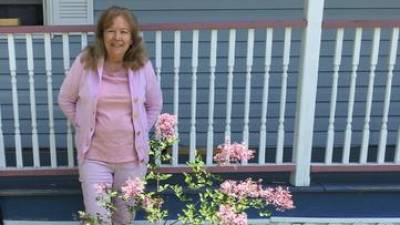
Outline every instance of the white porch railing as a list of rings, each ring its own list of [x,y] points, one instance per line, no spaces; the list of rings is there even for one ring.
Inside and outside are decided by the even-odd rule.
[[[257,150],[257,159],[245,163],[238,171],[284,171],[293,173],[292,182],[296,185],[309,185],[310,173],[330,171],[400,171],[400,129],[388,129],[389,125],[399,126],[398,113],[388,114],[391,108],[398,109],[398,100],[392,100],[391,94],[393,87],[400,88],[392,82],[396,75],[395,70],[400,21],[328,21],[322,24],[322,15],[306,15],[307,20],[246,22],[235,23],[149,24],[142,26],[143,35],[148,45],[157,74],[164,89],[166,105],[166,110],[177,115],[179,119],[179,132],[184,143],[172,149],[173,159],[170,164],[163,165],[165,171],[174,172],[183,170],[185,160],[193,160],[196,147],[204,152],[209,169],[228,172],[232,168],[214,168],[212,157],[215,145],[223,141],[224,136],[241,134],[240,140]],[[71,124],[65,124],[57,107],[54,98],[64,75],[68,73],[71,61],[93,36],[94,26],[59,26],[54,27],[18,27],[0,28],[0,45],[7,48],[0,53],[1,77],[0,97],[0,175],[29,174],[38,169],[54,169],[58,171],[75,167]],[[353,121],[357,90],[357,75],[360,70],[369,72],[365,110],[356,111],[364,115],[361,143],[353,143]],[[326,108],[323,101],[319,101],[317,81],[326,80],[318,66],[327,65],[327,62],[320,62],[320,44],[325,53],[333,56],[327,89],[331,91],[329,95],[329,116],[319,116],[317,123],[314,114],[319,107]],[[385,91],[379,127],[371,123],[371,109],[375,104],[373,100],[377,63],[387,59],[387,67],[378,72],[386,74],[386,83],[379,89]],[[340,87],[340,78],[347,75],[350,70],[350,79],[347,95],[347,115],[338,110]],[[369,147],[374,145],[370,140],[378,129],[379,141],[376,160],[368,160]],[[324,156],[322,161],[312,161],[313,149],[324,148],[319,154]],[[351,154],[356,146],[360,146],[359,161],[351,160]],[[367,38],[363,41],[363,30],[373,30],[372,42]],[[352,53],[344,52],[343,44],[353,43]],[[362,46],[371,45],[369,55],[361,55]],[[360,57],[370,59],[367,67],[360,65]],[[348,31],[354,33],[354,38],[346,40],[343,34]],[[379,54],[381,43],[387,48],[387,54]],[[350,69],[341,62],[351,57]],[[325,131],[314,131],[314,123]],[[314,4],[314,10],[321,10],[322,5]],[[334,159],[337,152],[341,153],[341,160]],[[340,124],[342,117],[346,118],[343,129]],[[387,142],[388,138],[397,137],[396,141]],[[296,117],[287,115],[294,112],[297,106]],[[394,146],[394,150],[389,153],[385,150]],[[321,144],[321,137],[326,137],[326,142]],[[384,34],[392,32],[388,40]],[[335,47],[329,48],[333,38]],[[65,163],[59,163],[63,157],[67,159]],[[291,63],[300,58],[298,65]],[[188,157],[181,153],[188,151]],[[344,139],[341,145],[338,140]],[[275,110],[274,115],[268,113]],[[326,33],[327,41],[323,39]],[[297,80],[297,86],[292,83]],[[18,84],[23,83],[23,89]]]

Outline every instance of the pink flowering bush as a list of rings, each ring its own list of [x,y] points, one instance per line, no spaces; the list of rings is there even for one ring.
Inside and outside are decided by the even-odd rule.
[[[172,175],[159,173],[160,162],[171,159],[168,151],[178,139],[175,132],[176,122],[176,117],[169,114],[162,114],[156,123],[155,136],[150,142],[152,160],[149,164],[145,181],[138,178],[128,180],[119,192],[111,189],[109,184],[96,184],[96,190],[99,195],[99,204],[109,210],[111,214],[116,210],[111,200],[117,197],[123,199],[131,210],[144,210],[148,221],[155,224],[165,220],[164,224],[167,224],[168,209],[163,208],[164,203],[163,194],[168,191],[172,191],[177,199],[185,204],[177,216],[177,221],[171,222],[170,225],[180,222],[182,224],[198,225],[208,223],[222,225],[247,225],[247,210],[258,210],[260,216],[271,216],[270,207],[280,211],[294,208],[293,200],[288,188],[280,187],[264,187],[261,180],[254,181],[251,177],[241,181],[229,180],[224,181],[219,177],[207,171],[205,164],[198,154],[195,160],[186,164],[191,168],[191,172],[183,174],[186,188],[197,193],[198,198],[192,199],[180,184],[169,184],[168,180]],[[254,151],[248,149],[245,144],[231,143],[228,136],[223,144],[218,147],[214,159],[218,165],[226,165],[246,161],[254,157]],[[80,211],[80,215],[85,225],[101,225],[101,220],[100,216],[93,217]],[[150,182],[155,183],[158,188],[154,191],[146,191],[145,185]]]

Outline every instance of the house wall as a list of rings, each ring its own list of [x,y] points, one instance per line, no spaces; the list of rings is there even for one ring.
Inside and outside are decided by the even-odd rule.
[[[204,0],[200,1],[174,0],[165,1],[161,0],[113,0],[94,1],[94,15],[96,21],[104,9],[112,5],[124,6],[134,10],[141,23],[188,22],[207,22],[299,19],[303,17],[303,0],[249,0],[245,1],[227,0]],[[329,114],[329,104],[331,87],[335,36],[334,31],[324,31],[322,40],[314,143],[317,148],[325,145]],[[394,0],[369,1],[364,0],[326,0],[325,6],[324,19],[398,19],[400,14],[400,1]],[[277,29],[274,33],[273,58],[272,62],[267,123],[268,136],[267,145],[272,148],[276,145],[279,111],[280,85],[282,72],[283,30]],[[200,31],[199,66],[198,70],[197,143],[200,147],[206,145],[209,61],[209,31]],[[258,141],[262,95],[262,83],[264,72],[263,58],[264,54],[265,31],[257,29],[252,77],[250,120],[250,145],[256,145]],[[233,140],[241,141],[243,124],[246,50],[247,32],[239,30],[237,36],[232,122]],[[191,32],[182,32],[182,44],[180,80],[180,120],[181,144],[187,146],[189,142],[190,120],[191,56]],[[363,35],[363,42],[357,82],[356,98],[353,121],[353,145],[358,146],[361,142],[361,136],[364,118],[369,69],[370,44],[372,39],[371,30],[366,30]],[[350,81],[351,65],[351,56],[354,30],[345,31],[344,53],[340,70],[338,98],[335,123],[337,131],[335,145],[342,146],[347,114],[347,101]],[[225,124],[227,58],[227,31],[221,31],[219,37],[218,58],[216,73],[215,143],[222,143]],[[296,100],[300,47],[301,31],[294,29],[292,35],[285,120],[285,146],[292,146]],[[18,89],[23,146],[27,148],[31,146],[30,135],[31,129],[29,91],[24,40],[16,39]],[[379,61],[377,66],[371,122],[371,138],[370,143],[374,145],[378,144],[386,75],[386,65],[390,32],[383,29]],[[14,121],[13,120],[7,45],[6,39],[0,38],[0,45],[0,70],[0,99],[3,115],[3,130],[5,137],[6,146],[13,146]],[[40,134],[48,133],[48,123],[46,77],[44,66],[44,50],[43,40],[39,38],[34,40],[35,48],[35,77],[38,126]],[[165,98],[164,112],[173,112],[172,104],[173,96],[173,33],[164,33],[163,38],[162,86]],[[388,145],[394,145],[399,120],[400,102],[399,69],[397,64],[394,73],[392,103],[390,110],[389,136]],[[55,102],[64,74],[63,68],[61,38],[56,36],[53,40],[53,98]],[[55,110],[55,127],[57,135],[57,146],[66,145],[65,136],[66,129],[64,116],[56,105]],[[154,63],[155,48],[154,33],[148,32],[144,36],[151,59]],[[78,54],[81,40],[72,38],[71,49],[71,59]],[[42,135],[39,146],[48,146],[48,138]]]

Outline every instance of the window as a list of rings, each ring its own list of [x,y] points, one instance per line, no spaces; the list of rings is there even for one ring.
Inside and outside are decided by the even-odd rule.
[[[3,25],[43,25],[43,9],[42,0],[19,1],[17,0],[12,1],[4,0],[6,1],[1,1],[0,6],[0,18]]]
[[[93,24],[93,0],[17,0],[0,0],[0,19],[2,19],[4,24],[17,23],[16,25],[70,25]],[[0,21],[1,26],[1,20]]]

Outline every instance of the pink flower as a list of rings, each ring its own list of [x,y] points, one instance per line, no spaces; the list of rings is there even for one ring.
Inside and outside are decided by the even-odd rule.
[[[288,188],[276,187],[278,188],[268,188],[263,191],[261,196],[265,198],[266,202],[273,205],[277,207],[277,210],[282,211],[289,209],[295,208],[294,205],[293,201],[292,196],[289,191]]]
[[[100,194],[105,194],[110,187],[111,189],[111,184],[105,183],[98,183],[94,185],[95,190],[96,194],[102,195]]]
[[[227,180],[220,185],[220,191],[230,196],[241,199],[241,198],[245,198],[249,197],[252,198],[256,198],[260,197],[260,193],[262,189],[260,182],[256,182],[249,178],[249,179],[246,180],[239,183],[235,181],[229,180]]]
[[[176,139],[175,128],[177,121],[177,119],[175,115],[167,114],[169,113],[165,113],[160,115],[155,125],[155,133],[157,138],[163,139],[172,140]]]
[[[241,144],[235,143],[231,144],[230,142],[230,138],[226,137],[225,143],[217,147],[217,153],[214,157],[214,160],[219,164],[228,164],[231,162],[238,162],[246,160],[248,160],[254,157],[254,151],[247,148],[245,144]]]
[[[133,179],[128,179],[125,183],[121,188],[122,193],[124,198],[132,198],[136,197],[144,192],[145,184],[146,183],[139,178],[137,177]]]
[[[234,212],[234,208],[229,205],[222,205],[219,207],[219,211],[217,212],[217,216],[219,220],[219,224],[222,225],[247,225],[247,214],[245,213],[238,213]]]

